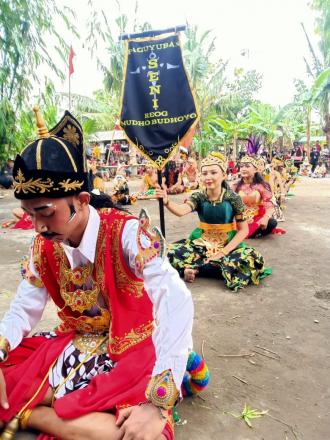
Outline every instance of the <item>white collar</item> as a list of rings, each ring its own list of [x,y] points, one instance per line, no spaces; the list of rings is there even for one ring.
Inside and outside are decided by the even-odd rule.
[[[70,246],[69,244],[63,242],[62,245],[67,256],[69,260],[71,267],[73,266],[73,254],[77,254],[78,252],[82,255],[88,260],[92,263],[94,263],[95,257],[96,247],[98,235],[100,224],[100,218],[98,213],[95,208],[89,205],[89,215],[88,222],[79,246],[75,248]]]

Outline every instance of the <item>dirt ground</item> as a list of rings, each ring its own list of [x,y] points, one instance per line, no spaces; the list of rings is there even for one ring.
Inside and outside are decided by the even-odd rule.
[[[330,179],[315,180],[304,178],[294,190],[295,196],[287,201],[286,222],[279,225],[288,231],[285,236],[271,236],[261,240],[248,240],[250,244],[260,250],[274,273],[259,286],[248,288],[235,294],[224,288],[223,281],[198,279],[191,286],[195,307],[194,336],[194,349],[200,353],[202,348],[211,373],[210,385],[202,394],[200,398],[186,399],[178,408],[182,421],[176,429],[176,440],[330,440],[330,319],[330,231],[329,226],[330,204]],[[19,271],[20,259],[26,252],[33,233],[29,231],[0,230],[0,315],[6,310],[20,279]],[[166,212],[166,237],[169,242],[185,237],[198,222],[195,214],[179,219]],[[249,428],[244,421],[231,415],[241,413],[245,404],[259,410],[268,410],[268,414],[252,421],[253,429]],[[11,209],[18,205],[10,191],[5,191],[6,197],[0,200],[0,221],[9,218]],[[155,225],[158,220],[158,204],[154,201],[140,202],[130,210],[136,214],[142,206],[147,207]],[[49,306],[38,328],[51,329],[57,321],[53,308]],[[182,201],[185,196],[179,195],[174,198]]]

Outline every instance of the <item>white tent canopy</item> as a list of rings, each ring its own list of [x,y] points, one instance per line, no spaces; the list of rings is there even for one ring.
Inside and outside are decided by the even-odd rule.
[[[107,144],[112,142],[110,141],[125,140],[125,135],[123,130],[113,130],[111,131],[99,131],[94,133],[90,138],[91,142],[97,142],[101,144]]]

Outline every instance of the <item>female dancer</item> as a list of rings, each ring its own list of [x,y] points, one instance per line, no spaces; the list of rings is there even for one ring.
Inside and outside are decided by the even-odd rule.
[[[239,165],[241,178],[237,183],[233,184],[233,190],[240,195],[246,208],[246,214],[249,230],[248,237],[261,237],[271,233],[277,224],[277,221],[272,217],[274,213],[274,205],[272,201],[272,194],[269,184],[265,182],[258,170],[258,164],[256,159],[251,156],[244,156],[241,160]]]
[[[200,225],[190,235],[189,240],[182,240],[171,245],[168,253],[168,257],[171,263],[188,282],[194,282],[196,275],[224,278],[227,287],[235,291],[251,283],[258,284],[260,280],[272,271],[264,268],[264,261],[262,256],[252,248],[247,247],[243,242],[248,233],[248,226],[245,220],[245,209],[240,197],[230,190],[225,180],[227,168],[225,157],[217,153],[211,153],[201,163],[201,182],[205,186],[205,190],[193,193],[185,203],[178,204],[169,199],[165,188],[156,190],[156,197],[164,199],[164,204],[170,212],[180,217],[195,211],[199,214]]]
[[[256,160],[258,167],[258,171],[261,175],[266,183],[268,183],[270,187],[273,196],[272,201],[274,205],[274,218],[279,222],[285,221],[283,212],[284,208],[285,198],[286,193],[284,184],[281,176],[279,172],[274,169],[269,165],[268,166],[262,157]]]

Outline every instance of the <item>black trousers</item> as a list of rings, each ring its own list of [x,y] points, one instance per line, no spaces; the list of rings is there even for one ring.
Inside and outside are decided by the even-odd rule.
[[[312,162],[311,172],[313,173],[314,172],[317,165],[317,162],[315,163]]]
[[[276,226],[277,226],[277,222],[274,218],[270,218],[268,222],[267,226],[264,230],[260,227],[258,228],[250,238],[256,238],[265,236],[271,233]]]

